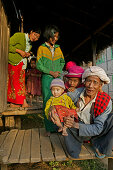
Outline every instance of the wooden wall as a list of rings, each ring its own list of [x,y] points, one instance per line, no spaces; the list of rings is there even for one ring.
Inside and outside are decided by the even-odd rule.
[[[7,83],[8,67],[8,49],[9,39],[10,33],[10,29],[8,25],[7,17],[5,13],[3,5],[1,1],[1,0],[0,1],[0,112],[4,112],[2,111],[6,110],[7,106]]]

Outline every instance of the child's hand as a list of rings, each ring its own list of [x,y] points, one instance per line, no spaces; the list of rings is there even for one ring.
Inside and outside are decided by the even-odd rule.
[[[68,88],[69,93],[70,92],[74,92],[75,88],[73,87],[69,87],[71,88]]]

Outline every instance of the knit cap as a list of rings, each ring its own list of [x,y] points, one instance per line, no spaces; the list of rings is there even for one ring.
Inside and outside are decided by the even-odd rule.
[[[74,65],[68,69],[68,74],[64,75],[67,77],[73,77],[74,78],[75,77],[82,78],[82,73],[83,75],[84,69],[82,67],[75,65]]]
[[[66,66],[66,70],[70,70],[68,69],[75,65],[77,64],[73,61],[68,61],[70,62],[67,62]]]
[[[61,79],[57,78],[55,79],[53,79],[50,86],[50,89],[55,86],[61,87],[61,88],[65,89],[65,87],[64,83]]]

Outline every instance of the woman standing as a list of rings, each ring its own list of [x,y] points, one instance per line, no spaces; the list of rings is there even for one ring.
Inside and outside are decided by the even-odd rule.
[[[45,109],[45,106],[47,101],[50,97],[52,94],[50,88],[51,81],[55,78],[60,77],[60,75],[64,66],[65,62],[64,57],[59,45],[56,44],[56,43],[59,38],[59,30],[56,26],[52,25],[53,26],[47,26],[44,33],[44,37],[46,40],[46,42],[39,47],[37,53],[37,69],[41,71],[42,73],[42,85],[43,103],[43,109]],[[51,131],[52,132],[55,131],[53,124],[54,126],[54,124],[48,120],[47,119],[44,112],[44,118],[45,126],[47,133],[46,135],[49,136]]]
[[[15,33],[10,39],[9,47],[8,70],[8,88],[7,101],[10,102],[10,107],[20,107],[22,104],[22,107],[29,107],[29,106],[26,101],[25,88],[25,71],[27,64],[27,59],[30,55],[30,51],[32,47],[31,43],[38,40],[40,36],[41,32],[40,29],[36,31],[33,30],[29,32],[31,33]]]

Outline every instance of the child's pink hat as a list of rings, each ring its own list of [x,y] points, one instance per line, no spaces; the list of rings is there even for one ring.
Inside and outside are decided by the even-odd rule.
[[[75,77],[82,78],[82,73],[83,75],[84,69],[82,67],[75,65],[74,65],[68,69],[68,74],[64,75],[67,77],[73,77],[74,78]]]
[[[71,67],[77,64],[73,61],[68,61],[70,62],[67,62],[66,66],[66,70],[67,70]]]

